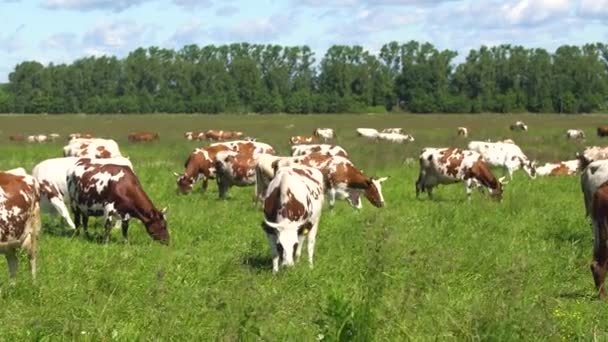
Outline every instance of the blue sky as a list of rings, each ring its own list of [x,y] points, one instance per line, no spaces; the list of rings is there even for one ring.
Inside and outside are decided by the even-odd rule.
[[[122,57],[139,46],[155,46],[179,48],[186,44],[217,44],[246,41],[253,43],[275,43],[285,45],[309,45],[316,53],[317,60],[321,59],[326,49],[333,44],[359,44],[375,52],[385,43],[393,40],[405,42],[410,40],[429,41],[439,48],[449,48],[459,52],[459,60],[463,59],[471,48],[478,48],[481,44],[492,45],[507,43],[551,49],[563,44],[583,44],[587,42],[608,42],[608,0],[319,0],[62,0],[0,0],[0,82],[5,82],[16,64],[25,60],[35,60],[45,63],[66,63],[78,58],[93,55],[115,55]]]

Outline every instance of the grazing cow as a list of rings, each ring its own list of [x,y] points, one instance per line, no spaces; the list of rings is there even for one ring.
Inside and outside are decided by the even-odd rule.
[[[225,199],[227,191],[234,185],[241,187],[254,185],[256,181],[255,167],[256,163],[252,154],[246,152],[239,153],[232,151],[221,151],[216,154],[215,161],[216,178],[220,199]]]
[[[412,136],[407,134],[393,133],[379,133],[377,137],[379,140],[383,140],[391,142],[401,143],[412,142],[415,140]]]
[[[56,141],[59,137],[60,139],[60,135],[56,133],[52,133],[48,135],[49,140],[52,141]]]
[[[467,195],[469,200],[473,187],[488,188],[491,198],[499,200],[502,199],[503,188],[506,182],[503,183],[503,179],[497,180],[489,168],[484,162],[480,154],[474,151],[467,150],[463,150],[456,148],[424,148],[419,156],[420,170],[419,176],[416,182],[416,197],[419,198],[419,193],[426,191],[430,199],[432,199],[432,189],[439,184],[449,184],[459,182],[464,182]]]
[[[91,139],[96,137],[92,134],[86,133],[73,133],[68,135],[68,140],[77,139]]]
[[[36,261],[38,237],[41,229],[40,206],[40,196],[38,184],[34,178],[26,174],[22,168],[0,173],[0,254],[5,254],[9,270],[10,277],[15,277],[18,266],[17,249],[21,248],[27,251],[32,278],[36,278]]]
[[[67,180],[68,189],[71,202],[71,208],[74,214],[77,232],[82,219],[82,226],[87,234],[88,216],[103,216],[105,221],[104,241],[108,242],[113,225],[112,221],[115,217],[122,222],[122,235],[126,241],[128,234],[128,224],[130,218],[138,218],[144,225],[148,233],[153,239],[165,244],[169,244],[169,235],[164,214],[165,209],[158,211],[144,190],[137,177],[128,166],[112,164],[102,164],[87,158],[82,158],[68,171]]]
[[[585,139],[586,137],[584,131],[577,129],[568,129],[566,133],[566,138],[569,139]]]
[[[581,189],[583,193],[586,215],[591,215],[592,201],[593,195],[601,185],[608,181],[608,160],[598,160],[590,163],[584,168],[581,174]]]
[[[500,142],[494,143],[479,141],[471,141],[468,145],[468,149],[477,152],[481,154],[485,163],[495,166],[503,167],[509,175],[509,179],[512,179],[513,172],[521,168],[527,173],[530,178],[534,179],[536,176],[535,162],[529,160],[517,145],[509,143],[504,143]]]
[[[133,132],[128,135],[128,140],[131,142],[149,142],[160,139],[158,133],[152,132]]]
[[[313,135],[314,136],[318,138],[322,139],[325,141],[336,138],[337,136],[334,129],[330,128],[318,128],[314,130]]]
[[[317,140],[315,136],[291,136],[289,140],[291,145],[300,144],[308,144],[315,143]]]
[[[246,153],[251,155],[256,160],[257,156],[264,153],[271,154],[275,153],[273,148],[269,145],[261,142],[241,141],[234,141],[232,142],[218,143],[212,144],[205,148],[199,148],[194,150],[187,159],[185,165],[185,170],[183,174],[173,173],[177,178],[177,183],[178,191],[184,194],[189,193],[192,189],[195,183],[199,180],[203,180],[203,191],[207,190],[208,178],[215,178],[215,158],[218,152],[223,151],[233,151],[239,153]]]
[[[594,236],[593,255],[593,260],[590,266],[596,288],[600,299],[605,299],[607,296],[605,286],[606,273],[608,272],[608,182],[604,182],[593,194],[591,206],[591,212]]]
[[[10,135],[9,138],[10,141],[25,141],[26,138],[23,135],[17,134],[13,135]]]
[[[277,161],[286,158],[293,158],[291,157],[285,157],[277,156],[270,154],[259,154],[256,160],[255,167],[255,174],[256,178],[255,185],[256,185],[255,192],[256,202],[259,200],[263,201],[265,195],[270,181],[274,178]]]
[[[41,200],[41,209],[45,212],[50,212],[54,216],[56,212],[63,218],[71,229],[75,229],[75,225],[70,215],[66,205],[70,201],[67,183],[66,179],[69,171],[76,163],[80,159],[77,157],[65,157],[63,158],[56,158],[44,160],[35,166],[32,171],[32,175],[38,182],[40,186]],[[114,158],[98,159],[94,163],[103,164],[111,164],[124,165],[133,169],[131,162],[127,158],[119,157]]]
[[[515,123],[510,125],[510,130],[513,131],[528,131],[528,126],[522,121],[516,121]]]
[[[90,139],[80,138],[76,138],[71,140],[63,149],[64,153],[64,157],[69,157],[71,156],[76,157],[99,158],[106,158],[123,157],[116,142],[111,139],[104,139],[96,138]]]
[[[377,139],[379,134],[379,133],[376,129],[368,128],[357,128],[356,131],[358,136],[361,137],[372,139]]]
[[[36,135],[31,135],[27,137],[27,142],[32,143],[36,142],[38,143],[42,143],[47,141],[48,140],[48,136],[43,134],[40,134]]]
[[[348,157],[347,152],[341,147],[337,145],[318,144],[316,145],[295,145],[291,147],[292,156],[301,156],[312,153],[318,152],[322,154],[325,154],[333,156],[337,156]]]
[[[206,137],[204,132],[186,132],[185,134],[185,138],[188,140],[192,141],[193,140],[204,140]]]
[[[281,158],[275,161],[272,166],[275,171],[283,167],[302,165],[315,168],[320,170],[324,176],[329,203],[330,208],[334,208],[336,196],[340,199],[346,199],[354,209],[361,209],[362,205],[360,197],[363,193],[371,204],[379,208],[384,206],[384,198],[382,194],[382,184],[388,177],[378,178],[366,176],[363,172],[356,168],[352,162],[345,157],[337,156],[333,156],[317,152],[302,156]]]
[[[232,131],[210,130],[205,133],[205,137],[210,140],[215,140],[215,141],[231,139],[239,138],[243,136],[243,132]]]
[[[575,160],[571,160],[553,163],[547,163],[544,165],[536,168],[536,174],[542,176],[559,176],[572,175],[580,171],[581,160],[576,159]]]
[[[460,136],[464,137],[468,137],[469,133],[469,132],[468,128],[464,127],[458,127],[457,130],[457,135]]]
[[[379,133],[390,133],[399,134],[403,134],[403,129],[401,128],[384,128],[386,129],[381,129],[383,130]]]
[[[262,226],[267,235],[272,253],[273,272],[278,273],[280,261],[282,266],[293,266],[298,260],[301,254],[301,250],[305,239],[307,240],[307,247],[309,264],[312,268],[315,242],[324,199],[324,183],[323,176],[319,170],[302,166],[280,168],[270,184],[264,202],[264,219]]]
[[[598,137],[603,137],[608,136],[608,125],[602,125],[604,126],[599,126],[597,129],[597,133]]]

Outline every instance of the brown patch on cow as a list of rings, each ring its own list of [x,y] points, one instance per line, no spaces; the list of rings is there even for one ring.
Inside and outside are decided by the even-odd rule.
[[[47,180],[45,179],[40,182],[40,190],[42,194],[43,194],[49,199],[56,197],[60,195],[58,190],[55,185],[51,183]]]
[[[266,220],[272,222],[276,222],[279,208],[281,204],[280,201],[280,187],[276,187],[267,196],[264,201],[264,212]]]
[[[465,176],[467,178],[474,178],[482,184],[487,187],[494,190],[498,190],[497,199],[502,195],[502,186],[500,183],[492,173],[489,168],[482,160],[479,160],[474,163]]]
[[[298,168],[293,168],[292,171],[297,174],[303,177],[305,177],[317,184],[319,184],[319,181],[314,178],[311,173],[307,170],[302,169]]]
[[[27,221],[29,217],[29,208],[40,200],[39,192],[34,185],[30,185],[25,181],[25,177],[4,172],[0,172],[0,188],[3,193],[4,200],[0,207],[9,213],[6,221],[0,218],[0,242],[5,242],[18,239],[22,236],[25,230]],[[20,212],[17,214],[12,214],[14,210]]]
[[[593,260],[590,266],[596,287],[600,298],[606,298],[605,280],[608,269],[608,184],[604,183],[593,195],[592,204],[592,216],[594,224],[594,230],[598,230],[594,234],[594,240]]]
[[[160,139],[158,133],[152,132],[133,132],[135,133],[130,133],[128,136],[128,140],[132,142],[149,142]]]
[[[599,126],[597,129],[597,133],[598,137],[603,137],[608,136],[608,125],[602,125],[604,126]]]
[[[281,209],[279,211],[282,217],[287,219],[290,221],[295,222],[300,221],[305,218],[306,214],[306,209],[303,203],[299,202],[289,188],[286,193],[287,199],[283,204]]]
[[[96,148],[97,152],[95,155],[96,158],[111,158],[112,155],[111,154],[108,150],[106,150],[104,146],[99,146]]]
[[[446,173],[454,178],[457,175],[463,160],[464,160],[464,155],[463,151],[457,148],[449,148],[439,152],[441,156],[438,161],[442,164],[446,165]]]
[[[333,158],[333,156],[326,154],[321,153],[317,151],[306,155],[301,158],[301,163],[304,165],[311,167],[317,167],[320,165]]]
[[[562,163],[560,163],[559,166],[551,170],[551,171],[549,174],[549,175],[554,176],[564,176],[569,175],[573,172],[568,168],[568,166]]]

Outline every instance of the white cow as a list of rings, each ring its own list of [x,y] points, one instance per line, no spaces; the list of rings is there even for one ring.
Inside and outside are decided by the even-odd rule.
[[[317,152],[333,156],[337,156],[348,157],[347,152],[341,147],[337,145],[319,144],[302,144],[300,145],[295,145],[291,147],[292,156],[301,156]]]
[[[457,130],[457,134],[458,136],[467,137],[469,133],[468,128],[464,127],[458,127]]]
[[[357,128],[356,131],[358,135],[358,136],[371,139],[377,139],[379,134],[379,133],[376,129],[370,128]]]
[[[378,139],[387,141],[392,142],[399,143],[412,142],[415,140],[412,136],[408,134],[394,133],[379,133],[377,137]]]
[[[568,129],[566,133],[566,137],[569,139],[585,139],[586,137],[584,131],[583,131],[579,129]]]
[[[299,259],[305,238],[308,244],[307,248],[310,268],[313,266],[313,259],[316,237],[324,199],[324,186],[323,175],[319,170],[303,166],[287,167],[279,169],[275,177],[270,184],[264,202],[264,220],[262,227],[267,235],[273,256],[272,260],[274,273],[279,272],[279,260],[283,266],[293,266]]]
[[[510,125],[510,130],[515,131],[528,131],[528,126],[522,121],[516,121],[514,124]]]
[[[379,133],[388,133],[403,134],[403,129],[401,128],[384,128],[386,129],[381,129],[383,130]]]
[[[70,201],[66,179],[69,169],[73,167],[80,158],[76,157],[66,157],[62,158],[56,158],[44,160],[35,166],[32,171],[32,176],[37,180],[40,185],[41,195],[41,209],[52,214],[54,216],[56,212],[63,218],[71,229],[75,229],[75,225],[66,206]],[[115,158],[107,158],[95,160],[98,164],[110,164],[123,165],[133,169],[133,167],[129,159],[121,157]]]
[[[324,140],[325,141],[336,138],[337,136],[334,129],[330,128],[317,128],[313,133],[313,135]]]
[[[112,139],[90,138],[92,139],[84,138],[72,138],[69,142],[63,149],[64,153],[64,157],[77,157],[100,158],[106,158],[123,157],[117,143]]]
[[[515,170],[522,169],[527,173],[530,178],[534,179],[536,176],[535,162],[529,160],[527,157],[517,145],[509,143],[495,143],[479,141],[471,141],[468,145],[468,149],[480,153],[485,163],[495,166],[503,167],[508,173],[510,179],[512,179],[512,175]]]

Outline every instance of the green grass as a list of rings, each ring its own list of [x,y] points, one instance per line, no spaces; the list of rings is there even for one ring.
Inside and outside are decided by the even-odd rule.
[[[173,244],[166,248],[150,240],[140,223],[133,222],[128,246],[121,242],[120,231],[114,231],[110,245],[64,236],[62,226],[45,215],[39,253],[39,274],[35,285],[28,276],[26,258],[22,256],[16,284],[9,284],[7,271],[0,266],[0,341],[77,339],[90,340],[316,340],[433,340],[437,339],[530,340],[608,339],[608,304],[597,300],[589,267],[593,236],[584,212],[578,177],[528,179],[521,170],[507,187],[503,203],[493,203],[477,193],[467,203],[462,184],[438,187],[433,201],[415,199],[414,183],[418,172],[417,163],[402,165],[403,158],[416,158],[422,146],[466,146],[467,140],[455,136],[456,126],[468,126],[472,131],[471,139],[513,138],[531,158],[544,162],[571,158],[585,144],[568,141],[564,137],[566,128],[583,128],[588,136],[587,145],[602,144],[594,133],[596,126],[608,122],[603,116],[489,115],[342,115],[318,116],[4,116],[0,118],[0,170],[21,166],[30,169],[42,159],[60,156],[63,142],[40,145],[8,143],[8,134],[90,132],[117,139],[125,155],[130,157],[145,189],[158,207],[169,206],[168,223]],[[173,171],[181,172],[188,153],[200,143],[184,141],[182,133],[188,130],[238,129],[274,146],[282,153],[288,152],[287,138],[292,135],[307,134],[321,125],[338,129],[338,143],[348,150],[353,161],[371,175],[392,176],[383,186],[387,207],[378,210],[365,201],[363,211],[357,213],[342,202],[322,215],[313,271],[307,267],[305,258],[294,268],[272,276],[269,246],[260,225],[262,213],[251,205],[252,188],[233,188],[227,201],[218,201],[214,183],[205,195],[198,190],[188,196],[177,195]],[[354,127],[403,127],[417,139],[410,145],[371,143],[355,137]],[[127,143],[126,133],[137,130],[159,131],[162,141],[143,145]],[[531,127],[528,133],[510,133],[507,125],[521,118]],[[100,224],[90,230],[101,234]]]

